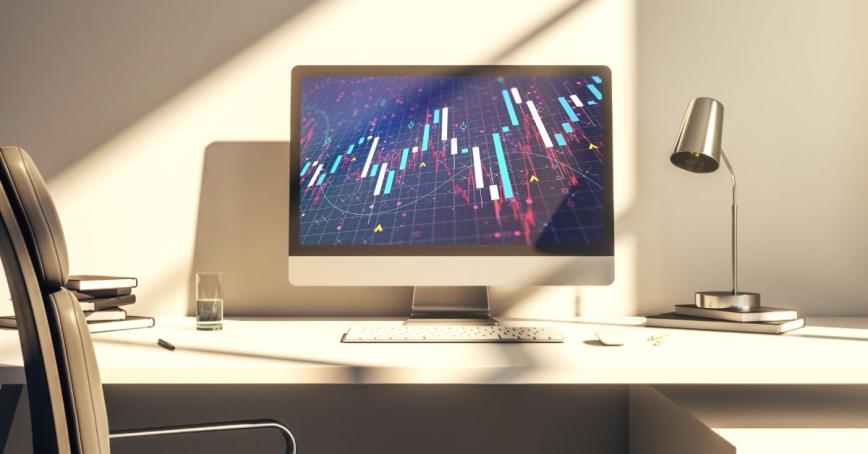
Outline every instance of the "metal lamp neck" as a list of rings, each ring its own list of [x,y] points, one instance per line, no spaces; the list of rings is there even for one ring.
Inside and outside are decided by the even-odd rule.
[[[732,247],[731,255],[732,263],[732,293],[737,296],[738,292],[738,269],[737,265],[738,261],[737,257],[738,253],[737,242],[737,220],[738,216],[737,209],[737,183],[734,171],[725,153],[721,149],[721,156],[729,172],[732,184],[732,202],[731,225]]]
[[[729,172],[732,184],[732,204],[735,205],[737,204],[737,199],[736,195],[737,189],[737,183],[735,174],[733,168],[730,163],[725,153],[721,149],[721,156]]]

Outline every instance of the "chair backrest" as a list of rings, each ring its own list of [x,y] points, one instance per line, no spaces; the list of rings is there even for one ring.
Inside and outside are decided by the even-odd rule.
[[[102,386],[90,334],[75,296],[63,287],[68,279],[68,258],[63,232],[54,204],[43,179],[29,155],[21,148],[2,146],[0,150],[0,184],[2,188],[0,199],[0,255],[10,289],[24,360],[31,414],[34,449],[38,453],[109,454],[108,426]]]

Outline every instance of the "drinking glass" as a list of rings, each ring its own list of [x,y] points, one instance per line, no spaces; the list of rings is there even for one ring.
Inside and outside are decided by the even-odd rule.
[[[196,325],[198,330],[221,330],[223,327],[223,278],[222,273],[216,272],[200,272],[196,274]]]

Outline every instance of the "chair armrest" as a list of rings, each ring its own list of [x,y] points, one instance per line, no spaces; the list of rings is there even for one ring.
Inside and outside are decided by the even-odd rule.
[[[258,429],[276,429],[283,435],[286,447],[285,454],[296,454],[296,446],[295,439],[291,431],[285,426],[277,421],[268,419],[253,420],[231,421],[225,422],[157,427],[153,428],[116,431],[109,434],[109,440],[119,439],[171,435],[189,434],[194,433]]]

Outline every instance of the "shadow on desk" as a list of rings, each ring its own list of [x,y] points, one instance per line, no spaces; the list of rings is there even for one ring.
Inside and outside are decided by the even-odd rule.
[[[864,318],[850,318],[842,317],[840,318],[823,318],[821,324],[813,324],[810,318],[806,319],[806,327],[810,327],[810,330],[801,329],[788,333],[787,336],[817,339],[858,341],[868,341],[868,327],[865,323]]]
[[[588,325],[613,326],[629,327],[634,326],[636,327],[641,326],[645,323],[645,317],[584,317],[562,318],[555,319],[551,318],[523,317],[497,317],[498,320],[505,321],[509,321],[533,323],[568,323]]]
[[[176,351],[232,357],[236,358],[238,357],[278,361],[285,361],[297,363],[304,363],[312,365],[329,366],[339,366],[348,368],[357,371],[360,380],[363,370],[361,366],[343,362],[329,361],[311,358],[304,358],[296,356],[275,355],[236,350],[225,350],[209,348],[184,346]],[[139,341],[123,339],[95,339],[96,343],[103,344],[110,344],[148,348],[154,348],[154,342]]]

